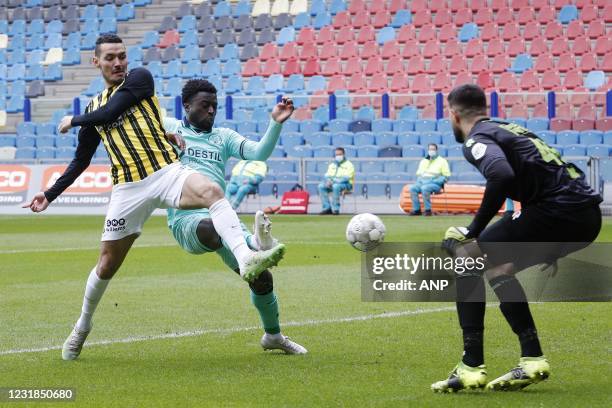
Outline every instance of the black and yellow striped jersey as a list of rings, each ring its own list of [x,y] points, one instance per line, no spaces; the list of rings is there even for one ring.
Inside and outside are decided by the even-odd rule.
[[[167,165],[179,161],[178,155],[166,138],[162,122],[162,113],[159,102],[154,92],[154,81],[149,71],[143,68],[137,68],[130,71],[123,82],[119,85],[106,89],[92,99],[86,108],[84,115],[74,117],[71,124],[85,126],[95,129],[102,139],[111,162],[111,175],[114,184],[138,181],[143,179]]]

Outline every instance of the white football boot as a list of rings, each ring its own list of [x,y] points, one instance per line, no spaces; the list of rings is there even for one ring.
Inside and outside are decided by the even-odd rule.
[[[260,250],[266,250],[270,249],[278,244],[278,240],[271,236],[271,229],[272,223],[267,215],[262,211],[260,210],[256,212],[255,217],[253,229],[256,242]]]
[[[62,356],[63,360],[75,360],[80,354],[84,343],[87,337],[91,330],[85,331],[81,331],[75,326],[71,333],[65,341],[62,348]]]
[[[283,351],[287,354],[305,354],[308,352],[306,348],[297,343],[293,341],[288,337],[281,334],[272,335],[267,333],[265,333],[261,339],[261,345],[264,350],[268,350],[279,349]]]

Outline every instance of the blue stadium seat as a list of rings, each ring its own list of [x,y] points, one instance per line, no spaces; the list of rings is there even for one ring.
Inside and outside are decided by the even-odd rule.
[[[304,139],[300,133],[293,132],[289,132],[281,135],[281,140],[280,142],[283,147],[287,149],[296,146],[304,144]]]
[[[294,119],[290,119],[286,121],[283,123],[282,134],[291,133],[295,133],[295,132],[299,133],[300,129],[300,121]]]
[[[563,24],[567,24],[572,21],[578,19],[579,14],[578,11],[577,7],[574,5],[565,4],[561,9],[558,15],[558,21]]]
[[[603,133],[602,131],[592,130],[587,130],[589,131],[584,131],[580,132],[580,144],[586,145],[590,145],[601,144],[603,141]]]
[[[180,61],[178,60],[171,60],[166,66],[165,72],[161,76],[165,79],[167,79],[181,76],[182,65]]]
[[[289,42],[295,41],[295,30],[293,27],[289,26],[281,29],[280,33],[278,34],[277,43],[280,46],[284,45]]]
[[[55,152],[55,158],[60,159],[70,159],[74,158],[76,149],[75,147],[63,146],[65,147],[58,147]]]
[[[611,182],[612,180],[612,159],[608,159],[606,160],[602,160],[600,163],[600,173],[603,180],[607,182]]]
[[[437,145],[441,144],[441,137],[440,133],[436,132],[425,132],[420,135],[420,143],[424,146],[426,146],[433,143]]]
[[[308,145],[300,145],[292,147],[286,150],[285,151],[287,157],[302,157],[304,158],[313,157],[313,155],[312,146]]]
[[[540,138],[548,145],[556,144],[556,133],[553,131],[540,131],[536,133],[539,138]]]
[[[358,145],[357,149],[357,153],[359,158],[374,158],[378,157],[378,147],[374,145]]]
[[[400,109],[400,110],[397,116],[398,119],[404,119],[416,121],[418,119],[419,113],[418,109],[414,106],[405,106]]]
[[[217,18],[225,16],[230,16],[232,12],[229,2],[222,0],[217,3],[214,10],[213,15],[216,19]]]
[[[370,132],[371,130],[371,122],[366,120],[357,120],[350,122],[348,126],[348,131],[355,133],[362,132]]]
[[[372,122],[371,127],[373,132],[389,132],[393,130],[393,124],[394,122],[390,119],[382,118],[384,119],[376,119],[372,120]]]
[[[535,117],[537,118],[532,118],[527,120],[526,124],[526,128],[532,131],[537,133],[537,132],[545,130],[548,130],[549,126],[549,119],[547,118]]]
[[[237,127],[236,131],[241,134],[249,133],[251,132],[255,133],[257,130],[257,123],[253,121],[238,121],[237,123]]]
[[[306,143],[311,145],[312,147],[321,146],[329,146],[331,143],[331,138],[329,132],[316,132],[311,134],[306,134],[305,137]]]
[[[42,50],[44,46],[45,38],[44,34],[35,34],[31,36],[30,36],[27,42],[25,47],[26,51],[31,51],[40,49],[41,50]]]
[[[511,72],[517,73],[521,73],[533,68],[533,60],[531,55],[523,53],[524,54],[518,54],[515,58],[512,64],[511,68],[507,69]]]
[[[48,34],[57,33],[61,34],[63,29],[63,22],[59,20],[53,20],[46,24],[46,33]]]
[[[309,93],[314,93],[318,91],[324,91],[326,88],[327,83],[325,77],[318,75],[316,75],[311,77],[308,81],[306,85],[306,91]]]
[[[226,94],[236,94],[242,92],[242,78],[237,75],[233,75],[228,78],[225,86],[224,90]],[[197,76],[192,73],[188,72],[184,72],[183,78],[192,78]]]
[[[232,130],[236,130],[237,124],[236,122],[232,120],[232,121],[219,118],[218,114],[217,117],[220,121],[215,124],[215,127],[222,128],[227,128]]]
[[[99,27],[99,31],[103,33],[115,33],[117,30],[117,20],[114,18],[106,18],[101,20]]]
[[[98,19],[98,6],[94,4],[88,4],[82,12],[80,17],[82,22],[84,20],[89,20]]]
[[[127,57],[130,62],[137,61],[142,61],[143,55],[141,47],[138,45],[134,46],[132,46],[128,47],[127,52]]]
[[[80,30],[82,34],[84,33],[86,34],[95,35],[97,36],[99,32],[99,21],[96,19],[87,19],[83,21],[82,21],[80,25]]]
[[[196,58],[188,58],[182,57],[181,60],[185,60],[196,59],[199,57],[198,38],[197,31],[193,30],[189,30],[181,34],[179,45],[179,47],[185,49],[185,52],[188,48],[196,51]],[[193,56],[193,51],[192,54]]]
[[[352,121],[353,117],[353,112],[351,108],[349,107],[340,107],[342,108],[337,108],[336,113],[336,118],[339,119],[344,119],[350,121]]]
[[[300,132],[307,134],[321,131],[322,129],[322,124],[320,121],[316,120],[305,120],[300,123]]]
[[[148,48],[156,45],[160,41],[159,37],[159,33],[156,31],[149,31],[144,34],[144,36],[141,45],[144,48]]]
[[[212,60],[207,60],[205,64],[204,65],[202,73],[205,77],[220,76],[221,76],[221,64],[219,60],[217,59],[210,59]]]
[[[76,144],[76,139],[74,135],[70,134],[62,134],[57,137],[55,141],[55,144],[58,148],[63,147],[74,147]]]
[[[42,80],[44,76],[44,68],[42,65],[38,64],[27,68],[25,76],[25,80],[28,81],[38,80]]]
[[[347,7],[345,0],[332,0],[329,7],[329,11],[332,15],[336,15],[339,12],[344,11],[348,8]]]
[[[436,124],[437,126],[436,120],[430,119],[420,119],[415,121],[414,131],[419,132],[425,132],[436,131]]]
[[[300,30],[302,28],[306,26],[310,26],[311,25],[311,21],[310,14],[307,12],[303,12],[295,16],[294,20],[294,24],[293,24],[296,30]]]
[[[419,145],[406,145],[402,147],[402,156],[405,157],[420,157],[420,158],[424,157],[424,155],[425,151],[423,147]]]
[[[382,28],[377,32],[376,36],[376,40],[379,45],[381,45],[387,42],[392,41],[395,39],[395,29],[391,26],[387,26]]]
[[[409,24],[413,21],[412,20],[411,11],[406,9],[400,9],[394,15],[390,24],[392,28],[393,27],[397,29],[404,25]]]
[[[275,160],[267,162],[271,171],[275,173],[291,173],[295,172],[295,162],[286,160],[280,160],[278,161]]]
[[[178,25],[178,29],[179,33],[194,32],[196,29],[196,17],[192,15],[186,15],[181,18]]]
[[[54,135],[56,132],[56,124],[51,122],[46,122],[44,123],[37,123],[36,126],[36,134],[39,135],[47,135],[49,134]]]
[[[346,158],[356,158],[357,156],[357,149],[359,149],[355,146],[344,146]]]
[[[36,19],[31,21],[27,27],[27,34],[30,35],[36,34],[40,34],[44,33],[45,29],[45,24],[43,20],[41,19]]]
[[[247,0],[240,0],[234,7],[232,14],[235,18],[236,17],[243,15],[247,15],[247,16],[251,14],[251,2]]]
[[[404,173],[406,168],[406,166],[405,162],[397,160],[392,160],[390,161],[385,161],[384,164],[384,172],[388,174],[397,173]]]
[[[95,43],[97,39],[98,35],[96,30],[95,32],[87,32],[83,38],[82,37],[81,49],[84,50],[93,50],[95,47]]]
[[[39,159],[53,159],[55,158],[56,150],[54,147],[43,147],[41,148],[37,148],[36,151],[36,158]]]
[[[146,69],[148,69],[153,77],[156,78],[161,78],[163,75],[163,67],[161,61],[151,61],[146,65]]]
[[[442,144],[446,146],[452,146],[456,144],[457,143],[455,139],[455,137],[453,133],[443,133],[442,136]]]
[[[52,134],[40,134],[36,136],[36,147],[38,148],[51,147],[55,147],[55,136]]]
[[[327,12],[327,6],[325,1],[323,0],[312,0],[310,6],[310,12],[312,16],[314,16],[318,14],[322,14]]]
[[[403,132],[405,133],[398,134],[398,145],[403,146],[411,145],[415,145],[419,144],[420,140],[420,137],[418,133],[414,132]]]
[[[259,95],[263,93],[265,88],[265,83],[263,77],[258,76],[254,76],[249,78],[245,92],[248,95]]]
[[[604,85],[606,80],[606,76],[604,72],[599,70],[594,71],[590,71],[587,75],[584,82],[585,88],[594,91],[598,89]]]
[[[375,144],[380,147],[395,145],[397,144],[397,134],[396,134],[392,132],[381,132],[379,133],[373,132],[375,135]]]
[[[184,49],[181,57],[181,61],[186,64],[196,63],[200,63],[200,68],[202,65],[200,59],[200,52],[198,47],[196,46],[189,46]],[[201,72],[201,67],[200,69],[200,74]]]
[[[62,34],[60,33],[52,33],[47,36],[47,37],[44,44],[44,50],[48,50],[52,48],[61,48],[62,46]]]
[[[359,120],[372,121],[375,119],[375,113],[374,109],[370,106],[363,106],[359,108],[355,114],[355,119]]]
[[[250,120],[250,114],[247,110],[241,109],[235,109],[233,112],[233,120],[237,121],[245,121]]]
[[[283,92],[288,93],[296,93],[304,90],[305,85],[304,78],[302,74],[292,74],[288,79]]]
[[[135,18],[135,9],[133,4],[124,3],[120,8],[117,15],[117,20],[120,21],[126,21]]]
[[[239,52],[238,47],[237,45],[233,43],[229,43],[224,46],[219,57],[222,62],[227,62],[231,60],[238,60],[239,56]]]
[[[329,158],[333,157],[335,149],[333,146],[314,146],[312,147],[313,157],[318,158]]]
[[[24,79],[26,71],[26,65],[23,63],[18,63],[20,64],[15,64],[8,70],[8,74],[6,79],[9,81],[16,81]]]
[[[463,158],[463,156],[462,145],[456,144],[458,145],[450,146],[447,149],[447,157],[459,157]]]
[[[474,23],[469,22],[471,23],[465,23],[461,28],[458,35],[458,38],[460,42],[467,42],[470,40],[479,36],[479,31],[478,26]]]
[[[182,82],[181,78],[175,77],[174,78],[170,78],[167,83],[166,86],[165,90],[163,94],[165,96],[177,96],[181,94],[182,88]]]
[[[14,20],[12,24],[10,26],[8,32],[9,36],[13,36],[13,37],[18,35],[25,34],[26,32],[26,22],[23,20]]]
[[[280,74],[273,74],[267,79],[265,87],[265,92],[268,93],[276,93],[282,91],[284,84],[284,79],[282,75]]]
[[[332,134],[332,137],[331,144],[337,147],[342,147],[354,144],[353,139],[353,134],[349,132],[337,132]]]
[[[320,13],[314,16],[312,20],[312,25],[315,30],[318,30],[326,26],[331,24],[331,16],[329,13],[325,12],[326,13]]]
[[[36,156],[36,149],[32,147],[24,147],[20,148],[17,148],[15,155],[15,159],[34,159]]]
[[[516,124],[523,127],[526,127],[526,120],[525,118],[521,118],[514,117],[510,118],[507,118],[506,121],[509,122]]]
[[[476,171],[472,171],[468,172],[458,173],[456,176],[456,181],[460,183],[481,183],[485,181],[484,177],[478,172]]]
[[[319,121],[324,124],[327,124],[329,121],[329,106],[327,105],[324,105],[317,107],[312,114],[312,118]]]
[[[610,158],[610,154],[612,146],[608,145],[599,144],[597,145],[591,145],[587,147],[587,149],[586,154],[591,157],[596,157],[601,159],[606,158]]]
[[[603,144],[605,144],[612,145],[612,130],[610,130],[605,132],[604,131],[603,140]]]
[[[446,118],[442,118],[437,120],[437,131],[444,133],[452,133],[452,127],[450,123],[450,120]]]
[[[16,135],[12,134],[0,134],[0,147],[16,147]]]
[[[61,80],[63,76],[62,68],[61,67],[61,63],[57,63],[51,64],[47,66],[44,72],[44,80],[47,81],[54,81]]]
[[[579,132],[569,130],[571,131],[566,131],[558,132],[556,138],[556,143],[563,146],[575,144],[579,144]]]
[[[334,119],[330,121],[329,122],[329,131],[332,132],[339,132],[348,131],[349,129],[349,120],[343,119]]]
[[[359,132],[354,134],[353,141],[354,139],[354,145],[359,147],[366,145],[374,145],[375,139],[374,135],[372,132],[366,131],[362,131],[364,132]]]
[[[564,145],[563,148],[563,155],[564,157],[568,157],[585,156],[586,154],[586,148],[587,147],[576,144],[571,144],[573,145]]]
[[[381,161],[369,161],[365,162],[361,162],[361,170],[359,171],[366,173],[382,173],[384,170],[383,162]]]
[[[393,122],[393,131],[398,133],[403,132],[410,132],[414,131],[414,128],[415,124],[414,120],[404,119],[398,119]]]

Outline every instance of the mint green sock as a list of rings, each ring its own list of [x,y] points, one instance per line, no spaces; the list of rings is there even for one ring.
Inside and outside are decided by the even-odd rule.
[[[258,295],[251,291],[251,301],[259,313],[265,333],[276,334],[280,333],[280,328],[277,298],[273,291],[264,295]]]

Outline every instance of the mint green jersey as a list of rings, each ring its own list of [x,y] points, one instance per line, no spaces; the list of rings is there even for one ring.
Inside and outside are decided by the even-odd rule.
[[[272,120],[264,136],[260,142],[255,142],[247,139],[235,131],[227,128],[213,128],[211,132],[201,132],[193,127],[185,120],[181,120],[165,117],[162,122],[166,132],[179,134],[183,137],[186,145],[185,149],[180,155],[181,162],[216,182],[225,191],[226,186],[225,179],[225,167],[228,160],[233,157],[242,160],[254,160],[265,161],[270,155],[279,138],[282,125]],[[171,227],[175,218],[185,214],[192,214],[200,211],[203,215],[208,213],[207,209],[190,210],[168,209],[168,223]]]

